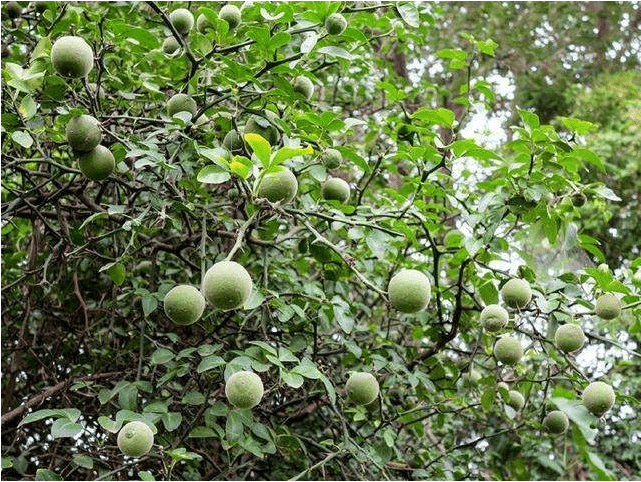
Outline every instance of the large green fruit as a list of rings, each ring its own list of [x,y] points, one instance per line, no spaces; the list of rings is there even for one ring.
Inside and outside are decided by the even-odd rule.
[[[99,122],[93,117],[89,115],[81,115],[70,119],[66,127],[66,137],[67,141],[74,150],[84,152],[88,152],[94,149],[100,143],[102,136]]]
[[[197,105],[195,101],[188,94],[180,93],[176,94],[169,99],[167,106],[168,113],[170,117],[177,113],[182,112],[189,112],[193,117],[197,111]]]
[[[374,401],[377,397],[379,393],[379,385],[375,377],[371,373],[365,372],[356,372],[351,375],[346,384],[347,393],[350,399],[355,403],[359,405],[366,405]]]
[[[174,36],[171,36],[164,39],[162,46],[163,52],[170,55],[173,54],[180,49],[180,45],[179,43]]]
[[[92,49],[83,38],[75,36],[62,36],[53,45],[51,51],[51,62],[55,69],[61,76],[71,78],[81,78],[86,76],[92,70],[94,57]]]
[[[621,311],[621,303],[619,299],[614,295],[610,293],[607,293],[598,298],[595,304],[595,311],[596,315],[605,320],[610,320],[618,317]]]
[[[241,152],[244,146],[243,141],[238,131],[231,129],[225,136],[223,140],[223,146],[229,151],[235,154]]]
[[[547,431],[553,434],[561,434],[567,431],[569,425],[569,421],[567,415],[561,411],[555,410],[548,413],[544,419],[543,424]]]
[[[289,169],[282,167],[280,170],[267,173],[258,184],[256,191],[256,198],[267,198],[271,203],[279,202],[282,204],[287,204],[291,202],[297,194],[298,186],[298,182],[295,176]]]
[[[517,309],[524,308],[530,301],[532,297],[532,292],[529,283],[523,279],[514,278],[509,280],[501,289],[501,293],[503,300],[509,307]]]
[[[598,417],[600,417],[608,411],[613,405],[615,401],[615,393],[611,386],[603,382],[598,381],[590,384],[585,388],[582,396],[583,402],[587,409],[593,414]]]
[[[13,19],[19,18],[22,13],[22,7],[16,1],[11,1],[4,4],[3,9],[6,14],[8,18]]]
[[[220,9],[219,14],[219,18],[225,21],[229,24],[229,30],[233,30],[240,24],[241,20],[241,11],[235,5],[227,4]]]
[[[347,22],[344,16],[338,13],[333,14],[328,16],[325,21],[325,27],[327,31],[330,35],[339,35],[345,30],[347,26]]]
[[[113,171],[115,167],[115,160],[113,155],[109,149],[101,145],[97,145],[93,150],[82,154],[78,157],[79,165],[81,172],[88,178],[95,181],[99,181],[107,178]]]
[[[206,300],[217,309],[228,310],[238,308],[242,306],[250,296],[253,286],[252,280],[249,274],[244,267],[233,261],[220,261],[212,266],[206,273],[203,280],[202,292]]]
[[[275,126],[271,124],[271,122],[265,118],[254,114],[247,122],[244,129],[244,133],[255,133],[266,139],[271,146],[278,144],[279,138],[279,133]]]
[[[504,336],[497,341],[494,347],[494,354],[497,359],[498,360],[507,365],[516,365],[523,356],[523,349],[520,341],[518,338],[511,336]]]
[[[580,326],[572,323],[567,323],[557,328],[555,335],[555,343],[558,349],[569,353],[580,349],[583,345],[585,341],[584,333]]]
[[[184,8],[178,8],[169,14],[169,19],[174,27],[180,34],[184,35],[189,33],[192,28],[194,24],[194,18],[192,13],[188,10]]]
[[[231,404],[238,408],[243,409],[251,408],[257,405],[261,401],[264,391],[263,383],[259,376],[253,372],[245,371],[239,371],[230,376],[225,385],[225,393],[228,400]]]
[[[414,313],[422,310],[426,308],[430,300],[431,292],[431,286],[428,278],[422,272],[412,269],[403,269],[391,278],[388,287],[389,300],[393,307],[399,311],[405,313]]]
[[[509,318],[508,312],[504,308],[497,304],[491,304],[484,308],[481,313],[480,318],[481,323],[486,330],[492,332],[499,331],[507,325]]]
[[[343,203],[347,202],[350,196],[350,185],[344,180],[338,177],[334,177],[326,180],[321,187],[321,193],[324,200],[334,200]]]
[[[205,306],[205,299],[199,290],[190,285],[178,285],[173,288],[165,295],[164,302],[164,310],[168,317],[175,323],[181,325],[189,325],[194,323],[202,316]]]
[[[512,407],[516,411],[520,411],[525,404],[525,399],[521,393],[517,391],[513,390],[509,390],[508,394],[509,398],[507,404]]]
[[[117,437],[117,444],[122,453],[129,456],[139,457],[148,453],[153,445],[154,440],[154,436],[152,431],[146,423],[139,421],[132,421],[123,426]]]
[[[342,156],[341,152],[336,149],[332,148],[327,148],[322,152],[321,160],[324,165],[327,169],[335,169],[340,167],[342,160]]]
[[[308,77],[302,76],[298,76],[295,80],[293,86],[293,90],[299,93],[303,96],[308,100],[313,96],[314,90],[314,86],[312,82]]]
[[[196,24],[196,28],[198,32],[204,34],[206,33],[208,29],[212,28],[212,24],[208,17],[203,14],[201,14],[197,17]]]

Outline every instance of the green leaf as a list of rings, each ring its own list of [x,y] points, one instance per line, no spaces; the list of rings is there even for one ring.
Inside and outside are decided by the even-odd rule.
[[[288,372],[284,371],[282,374],[282,378],[284,382],[288,385],[293,388],[297,388],[301,387],[304,383],[304,378],[299,374],[293,372]]]
[[[225,365],[224,359],[216,355],[206,356],[206,357],[202,359],[197,368],[197,373],[202,373],[211,369],[221,366]]]
[[[295,147],[288,147],[286,146],[279,149],[275,154],[272,160],[271,165],[276,165],[280,164],[285,160],[289,159],[293,157],[304,155],[312,155],[314,151],[311,146],[303,147],[305,148]]]
[[[200,405],[204,404],[206,400],[204,395],[200,392],[196,390],[190,390],[184,395],[182,399],[182,403],[188,405]]]
[[[164,348],[160,348],[153,352],[150,358],[150,364],[162,364],[166,363],[174,358],[174,353],[170,350]]]
[[[257,134],[253,133],[248,133],[243,136],[252,149],[254,153],[264,167],[268,167],[270,165],[271,157],[271,147],[268,141],[261,136]]]
[[[410,26],[416,28],[420,26],[419,18],[419,14],[417,8],[411,3],[397,3],[396,8],[402,19]]]
[[[79,433],[83,431],[83,427],[79,424],[72,421],[66,418],[60,418],[55,420],[51,427],[51,434],[54,438],[69,437],[73,437]]]
[[[35,116],[37,112],[37,106],[33,98],[29,95],[23,96],[23,98],[18,109],[20,113],[24,118],[28,120]],[[28,145],[24,147],[29,147]]]
[[[138,475],[141,480],[146,481],[154,481],[156,480],[152,473],[149,471],[138,471]]]
[[[197,426],[192,429],[189,433],[188,438],[206,438],[217,437],[216,432],[212,429],[208,427],[204,426]]]
[[[5,469],[13,467],[13,462],[12,458],[8,456],[2,455],[0,459],[1,461],[1,469]]]
[[[214,164],[203,167],[198,173],[197,178],[198,181],[207,184],[219,184],[228,181],[231,177],[229,172]]]
[[[299,365],[292,369],[292,373],[298,373],[306,378],[313,379],[319,379],[322,375],[314,363],[308,358],[303,358],[299,364]]]
[[[228,415],[226,421],[226,437],[228,442],[233,445],[242,438],[243,434],[243,427],[242,418],[240,414],[237,410],[232,410]]]
[[[598,155],[592,151],[588,149],[582,148],[575,148],[572,152],[573,157],[577,158],[590,164],[598,168],[602,172],[606,171],[605,167],[602,161]]]
[[[147,317],[156,310],[158,305],[158,301],[154,295],[150,294],[145,294],[141,300],[144,316]]]
[[[44,409],[32,413],[26,416],[19,424],[19,426],[41,420],[45,418],[56,417],[66,417],[65,412],[61,409]]]
[[[108,268],[107,272],[111,279],[119,286],[125,281],[126,275],[126,269],[122,263],[117,263]]]
[[[349,60],[353,60],[354,56],[344,49],[340,47],[332,46],[327,46],[318,49],[317,52],[325,54],[333,57],[337,57]]]
[[[593,130],[598,126],[590,122],[584,120],[573,118],[561,117],[561,120],[564,126],[578,134],[581,135],[585,134]]]
[[[443,108],[433,109],[421,108],[415,112],[412,117],[418,120],[427,122],[431,124],[436,124],[451,127],[455,118],[454,114],[451,110]]]
[[[54,472],[50,470],[46,469],[37,469],[35,477],[35,481],[58,481],[63,480],[61,476]]]
[[[493,57],[495,54],[495,50],[498,45],[497,43],[490,39],[483,41],[476,41],[476,44],[480,52],[481,52]]]
[[[82,454],[74,454],[72,458],[72,462],[77,465],[84,468],[91,469],[93,468],[93,463],[94,461],[92,457],[88,455]]]
[[[161,401],[158,401],[147,404],[143,409],[143,412],[166,413],[168,412],[168,407],[167,402]]]
[[[161,419],[167,431],[172,431],[179,427],[182,421],[182,414],[178,412],[169,412],[161,415]]]
[[[577,400],[572,400],[562,397],[553,397],[549,400],[556,405],[558,409],[564,412],[580,429],[585,439],[589,444],[593,444],[598,431],[589,427],[594,423],[595,419],[593,415],[589,413],[587,409],[581,401]]]
[[[22,131],[16,131],[12,133],[12,137],[13,141],[25,148],[28,148],[32,146],[34,141],[28,132]]]
[[[594,189],[595,194],[596,193],[600,196],[606,199],[614,201],[622,201],[622,199],[617,196],[611,189],[605,186],[600,186]]]
[[[99,416],[98,419],[98,423],[106,430],[112,433],[117,433],[122,426],[122,421],[113,421],[109,418],[105,416]]]
[[[253,164],[251,160],[244,156],[235,155],[229,164],[229,168],[233,173],[237,175],[243,179],[247,179],[252,170]]]
[[[518,109],[519,115],[523,123],[527,130],[531,132],[534,129],[539,127],[540,123],[538,116],[536,114],[523,109]]]

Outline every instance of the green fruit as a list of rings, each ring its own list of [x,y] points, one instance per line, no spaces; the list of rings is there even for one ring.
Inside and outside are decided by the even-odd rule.
[[[572,204],[576,207],[581,207],[585,204],[587,200],[586,196],[582,193],[578,192],[573,194],[571,198],[572,202]]]
[[[260,116],[254,115],[247,122],[244,129],[244,134],[253,133],[257,134],[264,138],[271,146],[275,146],[278,142],[279,138],[278,130],[272,125],[270,121]]]
[[[585,388],[582,396],[583,402],[587,409],[593,414],[598,417],[600,417],[608,411],[613,405],[615,401],[615,393],[611,386],[603,382],[598,381],[590,384]]]
[[[13,19],[19,18],[21,16],[22,12],[22,8],[18,3],[14,1],[10,1],[5,4],[4,9],[5,12],[8,18]]]
[[[619,299],[614,295],[610,293],[607,293],[598,298],[595,304],[595,311],[596,315],[603,319],[608,320],[616,318],[620,315],[621,309],[621,303]]]
[[[78,157],[79,165],[81,172],[88,178],[95,181],[99,181],[107,178],[113,171],[115,167],[115,160],[113,155],[109,149],[101,145],[97,145],[93,150],[82,154]]]
[[[302,76],[298,76],[295,80],[293,86],[293,90],[299,93],[308,100],[313,96],[314,90],[314,86],[312,82],[308,77]]]
[[[178,32],[183,35],[188,34],[192,28],[194,24],[194,18],[191,12],[184,8],[178,8],[169,14],[169,19],[176,30]]]
[[[338,13],[334,13],[326,18],[325,23],[325,27],[327,31],[330,35],[339,35],[345,30],[347,26],[347,22],[344,16]]]
[[[519,411],[523,408],[525,404],[525,400],[523,396],[520,392],[513,390],[509,390],[508,394],[509,398],[507,404],[512,407],[515,411]]]
[[[509,318],[508,312],[504,308],[497,304],[492,304],[484,308],[481,313],[480,318],[481,323],[486,330],[490,332],[496,332],[503,328],[507,325]]]
[[[509,387],[507,383],[503,382],[499,382],[497,385],[497,389],[499,388],[503,388],[507,391],[509,392]]]
[[[245,371],[239,371],[230,376],[225,385],[225,393],[228,400],[231,404],[238,408],[243,409],[251,408],[257,405],[261,401],[264,391],[263,383],[259,376],[253,372]]]
[[[555,343],[558,349],[564,352],[573,352],[580,349],[583,345],[585,341],[584,333],[580,326],[572,323],[567,323],[557,328],[555,335]]]
[[[203,14],[201,14],[197,17],[196,24],[196,28],[199,33],[205,34],[207,30],[213,27],[211,22],[208,17]]]
[[[566,414],[558,410],[555,410],[548,413],[544,419],[543,424],[547,431],[553,434],[561,434],[567,431],[569,426],[569,422],[568,418]]]
[[[279,202],[282,204],[287,204],[291,202],[297,194],[298,186],[298,182],[294,174],[287,168],[281,167],[280,170],[267,173],[259,182],[256,191],[256,198],[267,198],[271,203]]]
[[[164,310],[168,317],[175,323],[181,325],[189,325],[194,323],[202,316],[205,306],[205,299],[199,290],[192,286],[188,285],[178,285],[173,288],[165,295],[164,302]]]
[[[337,177],[326,179],[321,188],[321,193],[324,200],[334,200],[343,203],[347,202],[350,196],[350,186],[346,181]]]
[[[379,385],[376,379],[372,374],[365,372],[354,372],[349,378],[346,384],[346,389],[350,400],[359,405],[366,405],[374,401],[377,397],[379,393]]]
[[[176,38],[172,36],[165,38],[162,45],[163,52],[170,55],[173,54],[180,49],[180,45]]]
[[[463,380],[465,384],[469,386],[473,386],[477,385],[479,381],[482,377],[481,373],[477,370],[473,369],[463,375]]]
[[[501,289],[501,293],[503,300],[509,307],[517,309],[524,308],[530,301],[532,297],[532,292],[529,283],[523,279],[514,278],[509,280]]]
[[[238,153],[243,150],[244,145],[243,141],[238,131],[234,130],[230,130],[225,136],[223,140],[223,146],[229,151],[233,153]]]
[[[414,313],[422,310],[426,308],[430,300],[431,292],[431,288],[429,280],[422,272],[412,269],[403,269],[391,278],[388,286],[389,300],[393,307],[399,311],[405,313]]]
[[[228,310],[238,308],[242,306],[250,296],[253,286],[252,280],[249,274],[244,267],[233,261],[222,261],[213,265],[206,273],[203,280],[202,292],[206,300],[217,309]]]
[[[497,341],[494,348],[494,354],[497,359],[498,360],[507,365],[516,365],[523,355],[523,350],[519,339],[512,336],[504,336]]]
[[[153,445],[154,440],[154,436],[152,431],[146,423],[139,421],[132,421],[123,426],[117,437],[117,444],[122,453],[129,456],[139,457],[148,453]]]
[[[93,117],[89,115],[81,115],[71,119],[68,123],[66,129],[66,137],[67,141],[74,150],[83,152],[87,152],[92,150],[100,143],[102,136],[99,122]]]
[[[325,167],[329,169],[335,169],[341,166],[342,158],[342,154],[336,149],[330,148],[326,148],[322,154],[321,159]]]
[[[240,24],[241,20],[241,11],[235,5],[227,4],[220,9],[219,14],[219,18],[225,21],[229,24],[229,30],[233,30]]]
[[[62,36],[53,45],[51,51],[51,62],[55,69],[61,76],[71,78],[79,78],[86,77],[93,67],[93,52],[91,48],[83,38],[75,36]]]
[[[197,105],[195,101],[187,94],[180,93],[176,94],[169,99],[167,106],[168,113],[170,117],[177,113],[182,112],[187,112],[191,113],[192,117],[196,114],[197,110]]]

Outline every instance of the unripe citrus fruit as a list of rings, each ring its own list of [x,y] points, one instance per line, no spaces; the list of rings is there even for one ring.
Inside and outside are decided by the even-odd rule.
[[[414,313],[422,310],[429,304],[431,293],[431,288],[429,280],[422,272],[412,269],[403,269],[391,278],[388,287],[388,291],[390,303],[399,311],[405,313]]]
[[[123,454],[135,457],[139,457],[148,453],[153,445],[154,440],[154,436],[152,431],[146,423],[139,421],[132,421],[123,426],[117,437],[117,443],[119,448]]]
[[[478,384],[479,381],[482,377],[481,373],[477,370],[473,369],[467,373],[463,374],[463,379],[464,383],[470,386],[474,386]]]
[[[331,169],[335,169],[341,166],[342,158],[342,154],[336,149],[330,148],[326,148],[322,154],[321,159],[326,168]]]
[[[497,359],[498,360],[507,365],[516,365],[523,355],[523,351],[520,340],[518,338],[511,336],[504,336],[497,341],[494,347],[494,354]]]
[[[189,325],[194,323],[202,316],[205,306],[205,299],[199,290],[190,285],[178,285],[173,288],[165,295],[164,302],[164,310],[168,317],[175,323],[181,325]]]
[[[279,134],[277,129],[272,125],[270,121],[260,116],[254,115],[247,122],[244,129],[244,133],[254,133],[259,135],[269,142],[272,147],[277,144],[279,139]]]
[[[567,431],[569,426],[569,422],[568,418],[566,414],[559,410],[553,410],[546,415],[544,419],[543,424],[547,431],[553,434],[561,434]]]
[[[484,308],[481,313],[480,318],[481,323],[486,330],[492,332],[498,331],[507,325],[509,318],[508,312],[504,308],[497,304],[491,304]]]
[[[87,76],[93,67],[93,52],[91,48],[83,38],[75,36],[62,36],[53,45],[51,51],[51,62],[55,69],[61,76],[71,78],[81,78]]]
[[[339,35],[345,30],[347,26],[347,22],[344,16],[338,13],[333,14],[328,16],[325,21],[325,25],[327,32],[331,35]]]
[[[501,293],[503,300],[509,307],[518,309],[523,308],[529,303],[532,297],[532,292],[529,284],[525,279],[512,278],[501,288]]]
[[[284,204],[290,203],[296,195],[298,187],[298,182],[295,176],[289,169],[283,167],[279,170],[267,173],[259,182],[256,192],[256,198],[265,198],[274,203],[277,202]]]
[[[314,90],[314,86],[312,82],[308,77],[302,76],[298,76],[295,80],[293,86],[293,90],[301,94],[308,100],[313,96]]]
[[[99,181],[107,178],[113,171],[115,167],[115,160],[113,155],[109,149],[101,145],[97,145],[93,150],[82,154],[78,157],[79,165],[81,172],[88,178],[95,181]]]
[[[212,24],[208,17],[203,14],[200,14],[197,18],[196,23],[196,27],[198,32],[204,34],[205,34],[208,29],[212,28]]]
[[[21,16],[22,12],[22,8],[18,3],[14,1],[10,1],[5,4],[4,9],[5,12],[8,18],[13,19],[18,18]]]
[[[354,372],[349,378],[346,384],[346,387],[349,398],[355,403],[359,405],[366,405],[374,401],[377,397],[379,393],[379,385],[375,377],[371,373],[363,372]]]
[[[238,131],[231,129],[225,136],[223,140],[223,146],[229,151],[233,153],[240,152],[243,148],[244,144],[242,139]]]
[[[523,396],[520,392],[513,390],[509,390],[508,394],[509,398],[507,404],[512,407],[516,412],[522,409],[525,403],[525,400]]]
[[[172,36],[165,38],[162,45],[163,52],[167,54],[174,54],[180,47],[180,45],[176,38]]]
[[[583,331],[579,325],[567,323],[557,328],[555,335],[555,343],[558,349],[569,353],[580,349],[583,345],[585,341],[585,337]]]
[[[202,292],[206,300],[215,307],[224,310],[239,308],[246,302],[250,295],[252,290],[253,284],[250,276],[243,266],[233,261],[220,261],[212,266],[206,273],[203,280]]]
[[[81,115],[70,119],[66,127],[66,137],[67,141],[74,150],[83,152],[87,152],[92,150],[100,143],[102,136],[99,122],[93,117],[89,115]]]
[[[344,180],[338,177],[334,177],[326,180],[321,187],[321,193],[324,200],[334,200],[343,203],[347,202],[350,196],[350,185]]]
[[[610,320],[618,317],[621,311],[621,303],[619,299],[614,295],[610,293],[607,293],[598,298],[595,304],[595,311],[596,315],[603,319]]]
[[[169,99],[167,106],[168,113],[170,117],[177,113],[182,112],[189,112],[193,117],[197,111],[197,104],[188,94],[180,93],[176,94]]]
[[[239,371],[230,376],[225,385],[225,393],[229,402],[236,407],[242,409],[252,408],[258,404],[262,398],[264,391],[263,383],[259,376],[253,372],[245,371]]]
[[[229,25],[229,30],[233,30],[240,24],[241,20],[241,11],[235,5],[227,4],[220,9],[219,14],[219,18],[226,21]]]
[[[184,8],[178,8],[169,14],[169,19],[174,27],[180,34],[184,35],[188,33],[192,28],[194,24],[194,18],[192,13],[188,10]]]
[[[590,384],[584,390],[582,397],[584,404],[588,410],[596,416],[600,417],[608,411],[613,405],[615,401],[615,393],[611,386],[603,382],[598,381]]]

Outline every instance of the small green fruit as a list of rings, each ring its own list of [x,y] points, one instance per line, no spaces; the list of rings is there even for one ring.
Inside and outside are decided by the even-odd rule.
[[[598,298],[595,304],[595,311],[596,315],[603,319],[608,320],[616,318],[620,315],[621,309],[621,303],[619,299],[614,295],[610,293],[607,293]]]
[[[99,181],[107,178],[112,173],[115,168],[115,160],[113,155],[109,149],[101,145],[97,145],[93,150],[82,154],[78,157],[79,165],[81,172],[88,178],[95,181]]]
[[[220,9],[219,14],[219,18],[225,21],[229,24],[229,30],[234,30],[241,22],[241,11],[235,5],[227,4]]]
[[[197,113],[197,105],[195,101],[187,94],[180,93],[175,95],[170,98],[167,104],[168,113],[170,117],[177,113],[182,112],[189,112],[193,116]]]
[[[94,149],[100,143],[102,136],[99,122],[93,117],[89,115],[81,115],[70,119],[66,127],[66,137],[67,141],[74,150],[84,152],[88,152]]]
[[[62,36],[53,45],[51,51],[51,62],[55,69],[61,76],[69,78],[79,78],[86,77],[93,67],[93,52],[91,48],[83,38],[75,36]]]
[[[346,203],[350,196],[350,185],[344,180],[338,177],[334,177],[326,180],[321,187],[321,194],[324,199],[338,201],[342,203]]]
[[[199,290],[190,285],[178,285],[173,288],[165,295],[164,302],[164,310],[168,317],[175,323],[181,325],[189,325],[194,323],[202,316],[205,306],[205,299]]]
[[[233,261],[222,261],[213,265],[206,273],[203,280],[202,292],[206,300],[217,309],[228,310],[238,308],[242,306],[250,296],[253,286],[252,280],[249,274],[244,267]]]
[[[245,371],[239,371],[230,376],[225,385],[225,393],[229,402],[236,407],[242,409],[246,409],[254,407],[261,401],[264,391],[263,383],[259,376],[253,372]]]
[[[596,416],[600,417],[608,411],[613,405],[615,401],[615,393],[611,386],[603,382],[598,381],[590,384],[584,390],[582,397],[584,404],[589,411]]]
[[[335,169],[341,166],[342,158],[342,154],[336,149],[331,148],[327,148],[322,152],[321,160],[325,167],[329,169]]]
[[[544,419],[543,424],[547,431],[553,434],[561,434],[566,432],[569,426],[569,421],[567,415],[561,411],[555,410],[548,413]]]
[[[586,203],[587,199],[585,195],[585,194],[578,192],[573,194],[571,198],[572,204],[576,207],[581,207]]]
[[[308,77],[302,76],[298,76],[295,80],[293,86],[293,90],[299,93],[308,100],[313,96],[314,90],[314,86],[312,82]]]
[[[516,365],[523,356],[523,349],[520,341],[518,338],[511,336],[504,336],[497,341],[494,347],[494,355],[499,361],[507,365]]]
[[[334,13],[326,18],[325,23],[325,27],[327,31],[330,35],[338,35],[344,32],[347,26],[347,22],[344,16],[338,13]]]
[[[203,14],[200,14],[197,18],[196,23],[196,27],[198,32],[204,34],[205,34],[208,29],[212,28],[212,24],[208,17]]]
[[[165,38],[162,45],[163,52],[169,55],[173,54],[180,49],[180,45],[176,38],[172,36]]]
[[[377,397],[379,393],[379,385],[375,377],[371,373],[363,372],[356,372],[351,375],[346,384],[346,387],[349,398],[355,403],[359,405],[366,405],[374,401]]]
[[[184,8],[178,8],[169,14],[169,19],[176,30],[178,32],[183,35],[188,34],[193,27],[194,23],[194,18],[192,13],[188,10]]]
[[[146,423],[139,421],[132,421],[123,426],[117,437],[117,443],[119,448],[123,454],[134,457],[139,457],[148,453],[153,445],[154,440],[154,436],[152,431]]]
[[[525,279],[512,278],[501,288],[501,294],[504,302],[511,308],[520,309],[525,307],[530,301],[532,297],[532,292],[529,284]]]
[[[22,7],[18,3],[14,1],[9,1],[4,6],[4,10],[8,18],[13,19],[19,18],[22,13]]]
[[[523,408],[525,404],[525,400],[523,396],[520,392],[513,390],[509,390],[508,394],[509,398],[507,405],[511,406],[515,411],[519,411]]]
[[[279,202],[282,204],[287,204],[291,202],[296,195],[298,188],[298,182],[294,174],[287,168],[281,167],[280,170],[267,173],[258,184],[256,191],[256,198],[267,198],[271,203]]]
[[[555,334],[555,343],[558,349],[568,353],[578,350],[582,347],[585,341],[584,333],[580,326],[572,323],[566,323],[566,324],[559,326]]]
[[[482,377],[481,373],[477,370],[473,369],[463,375],[463,380],[466,385],[471,386],[476,386]]]
[[[412,269],[403,269],[391,278],[388,287],[389,299],[391,304],[399,311],[405,313],[414,313],[422,310],[426,308],[430,300],[431,292],[431,288],[429,280],[422,272]]]
[[[480,318],[481,323],[486,330],[490,332],[495,332],[500,330],[507,325],[509,318],[508,312],[504,308],[497,304],[492,304],[484,308],[481,313]]]
[[[244,134],[254,133],[259,135],[268,141],[271,146],[278,144],[279,136],[278,130],[271,123],[268,119],[260,116],[254,115],[247,122],[244,129]]]
[[[234,130],[230,130],[225,136],[223,140],[223,146],[229,151],[235,154],[241,152],[244,146],[243,141],[238,131]]]

